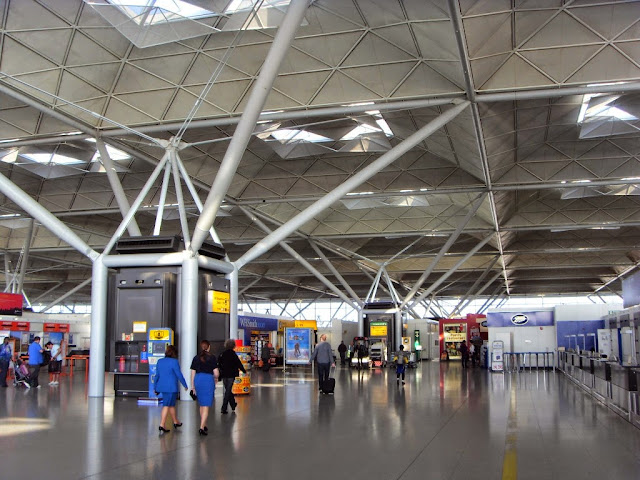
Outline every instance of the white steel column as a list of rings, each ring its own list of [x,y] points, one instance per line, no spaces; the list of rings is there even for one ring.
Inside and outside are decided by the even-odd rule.
[[[114,164],[103,141],[99,138],[96,138],[96,145],[106,173],[117,203],[123,217],[128,213],[130,206],[125,194],[119,178],[116,172]],[[128,226],[128,231],[131,236],[141,236],[140,230],[134,218]]]
[[[182,264],[180,291],[180,311],[178,335],[179,337],[179,356],[180,368],[186,379],[190,373],[190,367],[193,357],[197,354],[198,348],[197,344],[198,316],[197,305],[198,307],[198,259],[187,251],[184,251],[184,258]],[[191,401],[190,395],[180,387],[180,400]]]
[[[183,197],[182,186],[180,180],[180,176],[178,171],[176,151],[174,147],[170,147],[169,151],[171,168],[172,169],[176,198],[182,231],[185,247],[188,251],[191,242]]]
[[[230,303],[229,338],[234,339],[238,339],[238,319],[239,285],[239,270],[236,268],[224,277],[230,281]]]
[[[235,264],[240,268],[263,254],[331,205],[355,189],[374,175],[419,144],[454,118],[468,107],[469,103],[465,101],[451,108],[413,134],[354,175],[320,199],[315,202],[258,243],[238,259]]]
[[[260,73],[252,89],[243,113],[226,152],[195,228],[192,241],[192,251],[198,251],[206,237],[209,229],[213,224],[218,210],[227,192],[250,139],[262,109],[271,90],[281,64],[288,51],[311,0],[292,0],[281,25],[278,29],[270,49],[261,68]]]
[[[92,280],[90,277],[72,289],[52,302],[47,305],[40,313],[44,313],[51,308],[64,300],[90,283]]]
[[[153,235],[156,236],[160,234],[166,201],[167,192],[169,183],[169,178],[171,174],[171,165],[167,162],[165,169],[165,171],[162,184],[161,193],[154,226]]]
[[[326,256],[316,244],[316,243],[311,240],[308,240],[311,246],[321,259],[324,263],[343,286],[347,292],[351,295],[354,301],[360,305],[362,305],[362,301],[355,292],[329,260]]]
[[[91,319],[90,355],[89,374],[89,388],[88,393],[89,397],[104,397],[105,367],[106,335],[107,297],[107,268],[104,264],[102,254],[93,261],[92,276]]]
[[[358,334],[359,338],[364,336],[364,314],[362,309],[358,309]]]
[[[20,272],[18,278],[17,289],[17,293],[23,294],[23,287],[25,274],[29,256],[30,248],[32,240],[34,227],[34,220],[30,219],[29,225],[23,249],[23,253],[21,257]]]

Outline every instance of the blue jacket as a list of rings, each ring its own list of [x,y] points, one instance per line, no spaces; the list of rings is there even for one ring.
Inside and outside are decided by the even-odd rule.
[[[42,364],[44,360],[42,352],[43,349],[41,345],[35,342],[29,345],[28,351],[29,359],[29,365],[38,365]]]
[[[156,392],[174,393],[179,391],[178,380],[187,389],[187,384],[185,379],[180,370],[179,362],[177,359],[169,357],[164,357],[157,362],[156,369],[156,374],[154,380],[154,387]]]

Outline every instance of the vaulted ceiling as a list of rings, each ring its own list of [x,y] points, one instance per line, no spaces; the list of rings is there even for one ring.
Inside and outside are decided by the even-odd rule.
[[[430,292],[445,297],[470,293],[524,295],[621,291],[620,276],[632,271],[640,260],[640,1],[577,0],[316,0],[311,4],[282,65],[214,225],[231,261],[237,259],[267,234],[250,216],[255,215],[272,231],[464,99],[471,102],[458,116],[292,234],[286,243],[346,293],[330,267],[334,267],[360,298],[365,297],[381,264],[403,297],[427,268],[433,270],[420,289],[427,290],[446,272],[451,274]],[[198,103],[178,153],[200,199],[205,200],[277,30],[266,19],[277,25],[287,6],[265,3],[255,20],[242,23],[224,10],[230,2],[217,0],[188,2],[219,13],[196,22],[203,34],[190,38],[175,27],[176,39],[148,46],[106,20],[104,0],[0,0],[0,172],[59,218],[94,249],[101,251],[123,219],[92,135],[128,154],[114,163],[124,194],[131,205],[164,153],[159,144],[175,136]],[[5,196],[0,196],[0,248],[4,251],[7,280],[18,270],[27,238],[31,238],[23,290],[30,301],[49,302],[91,276],[90,261],[36,222]],[[240,270],[240,289],[246,299],[328,298],[336,295],[279,245]],[[135,219],[142,235],[152,235],[163,190],[162,174],[146,196]],[[168,182],[161,235],[181,233],[175,183]],[[183,196],[191,232],[198,217],[197,204],[184,186]],[[436,264],[432,265],[448,238],[463,224],[462,233]],[[87,285],[67,300],[85,302],[91,293]],[[490,236],[489,240],[465,260],[466,255]]]

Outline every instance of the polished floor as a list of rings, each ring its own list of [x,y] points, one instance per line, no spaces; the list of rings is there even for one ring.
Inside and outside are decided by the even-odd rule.
[[[476,479],[640,479],[640,431],[592,399],[561,374],[549,371],[495,374],[479,369],[462,370],[460,364],[426,362],[408,373],[405,387],[398,386],[392,369],[362,372],[338,368],[335,396],[320,395],[310,368],[252,373],[252,390],[250,396],[240,398],[236,413],[220,414],[221,384],[216,391],[216,407],[211,410],[209,437],[198,437],[198,407],[192,402],[178,402],[178,412],[184,425],[180,431],[158,436],[160,406],[139,406],[135,399],[112,396],[112,379],[107,376],[107,398],[87,398],[83,374],[63,378],[59,387],[48,387],[46,373],[41,376],[42,389],[28,391],[23,388],[0,388],[0,478],[43,479],[156,479],[286,479],[412,480],[423,479],[471,480]]]

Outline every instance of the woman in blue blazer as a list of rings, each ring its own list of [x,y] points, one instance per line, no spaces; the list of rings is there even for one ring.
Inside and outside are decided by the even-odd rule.
[[[187,389],[187,383],[180,370],[179,363],[177,359],[177,349],[172,345],[168,345],[165,352],[165,357],[158,361],[156,367],[156,374],[154,380],[154,388],[156,395],[162,395],[162,401],[163,407],[161,417],[161,423],[159,427],[160,434],[171,431],[165,428],[167,416],[170,412],[173,421],[174,429],[183,425],[178,420],[175,406],[179,390],[178,381]]]

